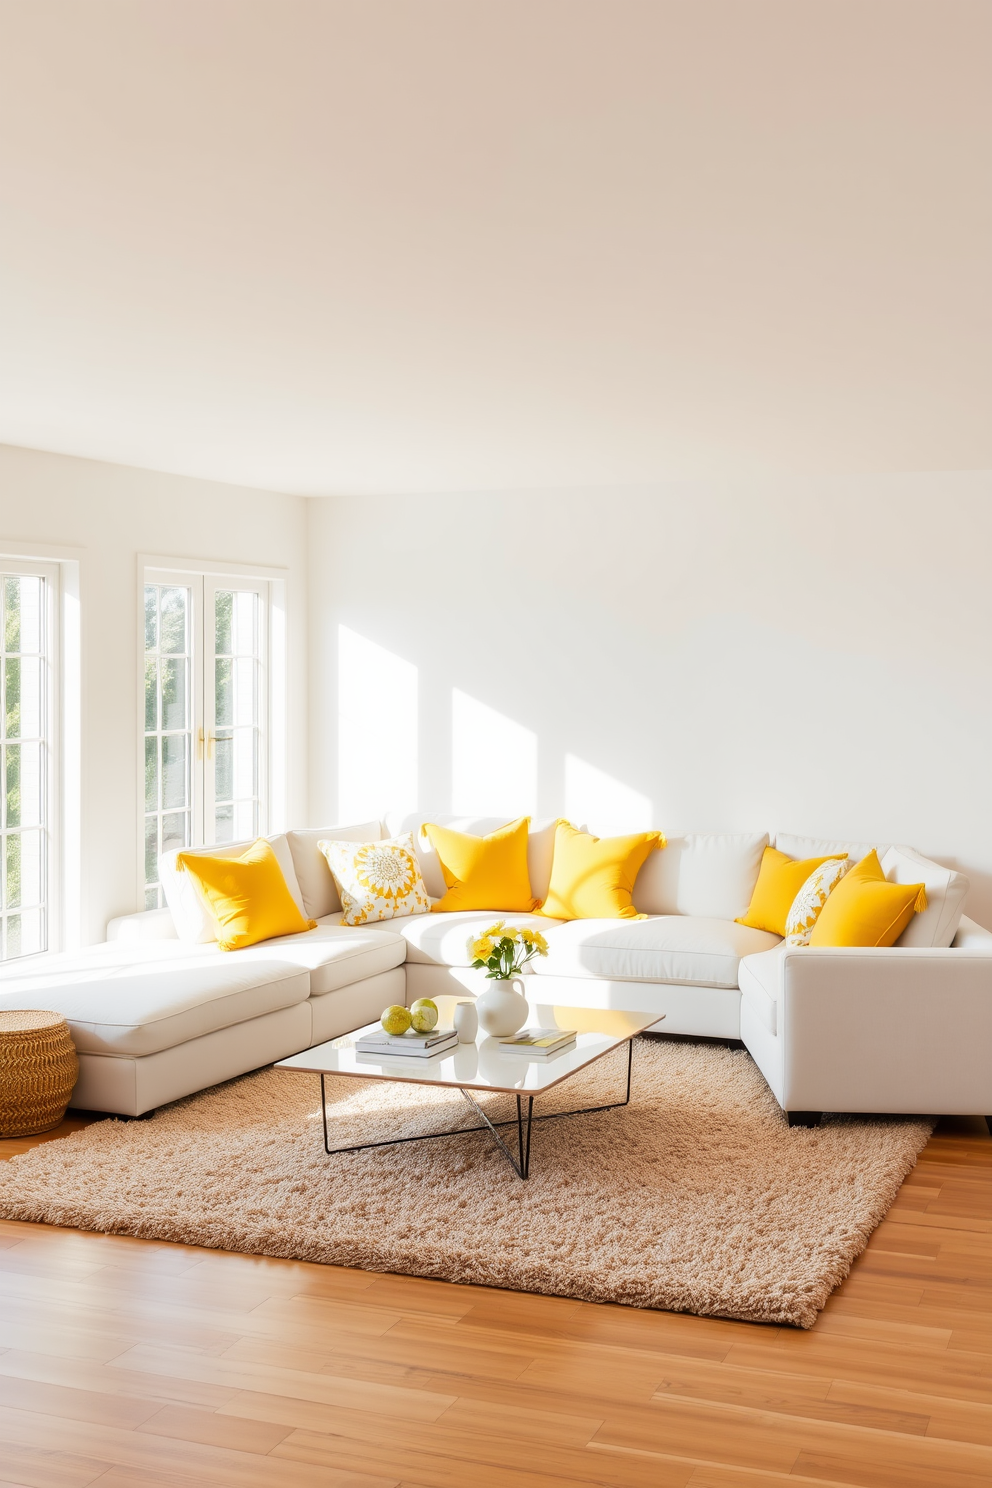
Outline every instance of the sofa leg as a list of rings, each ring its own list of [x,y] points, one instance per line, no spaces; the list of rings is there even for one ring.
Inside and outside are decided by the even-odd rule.
[[[987,1126],[990,1136],[992,1136],[992,1115],[987,1115],[985,1118]]]
[[[818,1126],[822,1116],[822,1112],[816,1111],[789,1111],[787,1115],[789,1127],[803,1127],[812,1128]]]

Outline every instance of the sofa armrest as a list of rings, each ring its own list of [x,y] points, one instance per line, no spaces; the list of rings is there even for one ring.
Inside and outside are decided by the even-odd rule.
[[[974,946],[945,948],[787,948],[782,955],[778,1032],[783,1040],[785,1109],[987,1114],[992,1108],[992,1063],[987,1056],[992,1043],[992,937],[976,936]]]
[[[109,921],[107,928],[107,940],[128,942],[161,940],[178,938],[171,913],[167,908],[136,913],[117,917]]]
[[[992,931],[963,915],[952,943],[953,948],[958,949],[977,950],[992,954]]]

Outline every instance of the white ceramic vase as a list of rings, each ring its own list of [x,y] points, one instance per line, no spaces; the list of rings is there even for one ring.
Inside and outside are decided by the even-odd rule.
[[[464,1001],[456,1004],[453,1013],[452,1023],[460,1044],[474,1044],[478,1033],[479,1021],[475,1002]]]
[[[477,998],[476,1005],[479,1022],[484,1032],[493,1037],[507,1037],[518,1031],[527,1021],[528,1005],[522,990],[522,979],[518,976],[506,979],[489,979],[486,991]]]

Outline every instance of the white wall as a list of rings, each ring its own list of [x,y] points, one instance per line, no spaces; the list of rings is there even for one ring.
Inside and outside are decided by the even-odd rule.
[[[806,481],[770,486],[671,485],[639,490],[310,502],[311,620],[311,821],[317,825],[414,804],[433,810],[568,812],[604,832],[650,824],[671,830],[756,828],[910,843],[972,877],[969,912],[992,927],[992,476],[955,473]],[[342,752],[338,740],[338,681],[343,689]]]
[[[288,808],[290,816],[300,821],[306,812],[306,702],[305,499],[9,447],[0,445],[0,553],[5,542],[80,550],[82,705],[82,874],[81,930],[83,942],[103,939],[108,917],[140,907],[137,882],[138,700],[137,554],[145,553],[286,568],[288,596],[289,712]]]

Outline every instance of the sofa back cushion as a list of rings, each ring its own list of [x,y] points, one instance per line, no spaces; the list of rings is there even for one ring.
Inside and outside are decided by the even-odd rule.
[[[408,814],[390,813],[385,820],[386,831],[389,836],[408,831],[413,833],[422,875],[428,892],[433,899],[441,899],[447,891],[438,855],[422,834],[421,827],[425,821],[477,836],[485,836],[508,824],[510,817],[477,817],[446,814],[413,813]],[[529,879],[533,897],[543,901],[548,893],[554,849],[556,818],[534,818],[530,822],[527,851]]]
[[[301,894],[304,911],[309,918],[319,919],[342,910],[340,898],[326,859],[317,846],[321,839],[358,843],[380,841],[383,835],[380,822],[375,820],[357,824],[339,825],[323,828],[293,829],[286,834]]]
[[[687,915],[732,921],[746,914],[757,879],[763,852],[768,843],[768,833],[669,835],[666,848],[649,855],[634,884],[633,903],[638,911],[652,915]]]
[[[775,836],[773,844],[777,850],[794,859],[836,857],[846,853],[853,864],[859,862],[873,849],[877,849],[880,859],[889,845],[873,841],[863,842],[823,839],[780,833]]]
[[[254,839],[234,843],[213,845],[201,848],[175,850],[162,854],[159,859],[159,879],[180,940],[192,944],[205,944],[216,940],[216,923],[202,894],[192,877],[177,866],[179,853],[217,857],[239,857],[251,847]],[[274,835],[266,839],[272,848],[293,901],[304,918],[317,918],[307,914],[286,833]]]
[[[924,882],[928,908],[922,912],[915,914],[896,942],[896,946],[936,947],[945,948],[951,945],[958,928],[970,883],[966,876],[923,857],[909,846],[891,846],[881,857],[881,867],[888,882],[903,884]]]

